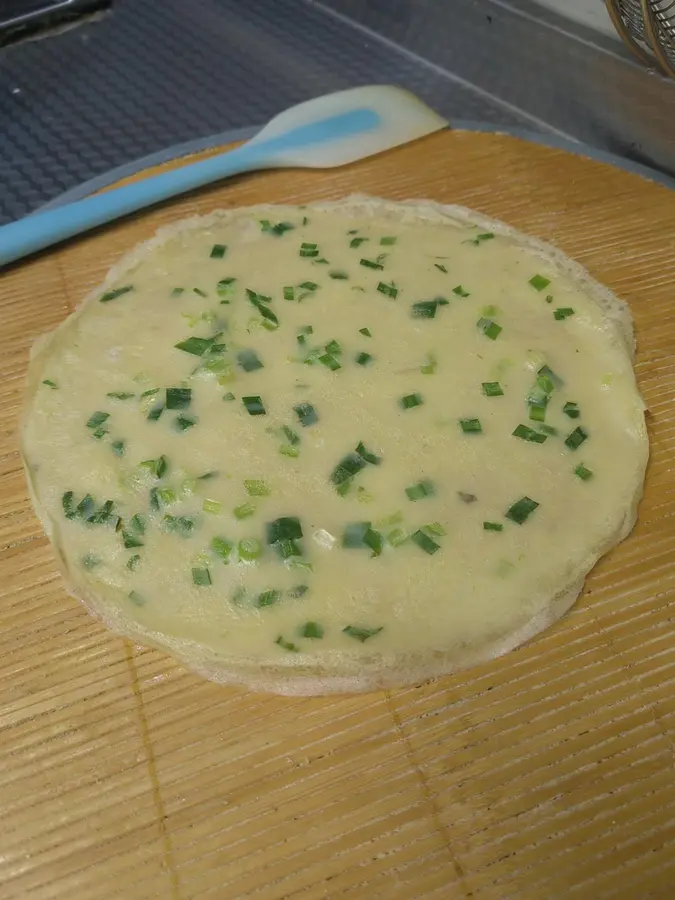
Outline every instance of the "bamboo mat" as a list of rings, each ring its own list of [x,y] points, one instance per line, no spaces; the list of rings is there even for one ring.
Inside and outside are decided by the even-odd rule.
[[[581,157],[500,135],[445,132],[364,163],[328,172],[281,171],[240,178],[169,204],[13,268],[0,277],[0,409],[0,896],[5,900],[135,900],[143,898],[241,900],[508,900],[639,900],[675,897],[675,473],[671,461],[675,447],[675,193],[639,177]],[[299,203],[356,191],[396,198],[425,197],[467,205],[557,245],[632,304],[639,342],[637,373],[648,406],[653,457],[635,534],[596,566],[573,613],[532,644],[475,670],[410,689],[354,697],[283,699],[223,688],[198,679],[159,652],[138,647],[110,635],[65,593],[51,553],[30,508],[18,457],[16,429],[28,349],[35,337],[59,323],[125,250],[171,220],[214,208],[268,201]]]

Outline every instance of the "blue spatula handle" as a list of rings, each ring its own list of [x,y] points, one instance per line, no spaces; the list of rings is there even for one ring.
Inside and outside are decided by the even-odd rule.
[[[284,165],[283,154],[302,148],[357,134],[377,126],[378,115],[371,109],[356,109],[296,128],[265,140],[250,142],[237,149],[97,195],[41,213],[36,213],[16,222],[0,227],[0,267],[63,240],[169,198],[223,178],[253,170]]]

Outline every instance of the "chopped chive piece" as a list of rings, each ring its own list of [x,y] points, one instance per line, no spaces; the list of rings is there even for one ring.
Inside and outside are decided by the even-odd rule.
[[[211,586],[212,581],[209,569],[205,567],[192,567],[192,579],[194,584],[198,586]]]
[[[73,491],[67,491],[62,496],[62,507],[66,518],[71,519],[75,518],[76,514],[76,510],[74,500],[74,495]]]
[[[373,551],[373,556],[378,556],[382,553],[383,543],[382,535],[371,527],[371,523],[367,522],[358,522],[348,524],[344,531],[342,541],[342,546],[346,548],[356,548],[367,547]]]
[[[92,432],[92,436],[97,439],[101,439],[108,433],[106,428],[99,427]]]
[[[271,490],[264,480],[256,479],[250,479],[248,480],[244,480],[244,487],[249,496],[267,496],[271,495]]]
[[[336,371],[342,367],[340,361],[333,354],[329,353],[325,353],[318,357],[318,362],[330,369],[332,371]]]
[[[257,560],[262,556],[263,550],[261,542],[254,538],[247,538],[239,541],[237,547],[238,558],[242,561],[249,562],[253,562]]]
[[[211,351],[216,341],[216,338],[205,338],[191,337],[174,345],[178,349],[190,354],[198,356],[202,356]]]
[[[75,510],[75,515],[76,517],[88,520],[93,515],[95,507],[95,501],[91,495],[86,494],[77,506]]]
[[[139,465],[151,471],[153,475],[158,478],[162,478],[166,472],[168,467],[168,459],[162,454],[158,459],[150,459],[142,461]]]
[[[465,298],[470,296],[470,292],[466,291],[461,284],[456,286],[452,290],[454,294],[460,297]]]
[[[588,437],[588,432],[583,427],[579,426],[573,430],[564,441],[565,445],[571,450],[576,450]]]
[[[435,494],[435,487],[432,481],[425,479],[404,489],[408,498],[412,501],[416,501],[427,496],[431,496]]]
[[[128,596],[132,603],[137,606],[141,606],[145,605],[145,600],[141,594],[134,590],[132,590]]]
[[[574,308],[556,308],[553,314],[555,320],[563,320],[570,316],[574,315]]]
[[[287,426],[281,426],[281,430],[291,446],[297,446],[300,442],[300,436],[293,430]]]
[[[506,513],[506,518],[518,524],[523,524],[527,519],[538,507],[539,503],[526,496],[512,504]]]
[[[364,327],[359,329],[359,333],[363,335],[368,337],[372,337],[372,333],[368,327]]]
[[[563,386],[564,382],[548,365],[543,365],[538,371],[537,385],[539,384],[543,387],[545,383],[547,392],[551,393],[555,387],[555,389],[559,389]],[[541,379],[547,379],[546,382],[539,380]]]
[[[381,461],[381,460],[374,452],[368,451],[363,442],[359,442],[356,449],[356,453],[360,455],[366,462],[374,465],[378,465]]]
[[[477,418],[460,418],[458,421],[462,431],[467,434],[482,433],[482,426],[480,420]]]
[[[477,327],[491,340],[495,340],[502,331],[502,327],[492,320],[485,318],[478,319]]]
[[[593,472],[582,464],[580,464],[574,468],[574,474],[583,481],[587,481],[593,477]]]
[[[390,246],[396,244],[397,240],[397,236],[385,236],[381,237],[379,243],[384,246]]]
[[[86,427],[91,429],[95,429],[102,425],[109,417],[109,413],[98,411],[92,414],[86,423]]]
[[[184,415],[178,415],[174,421],[174,426],[177,431],[183,432],[196,425],[197,421],[195,417]]]
[[[108,302],[114,300],[123,295],[133,290],[133,285],[127,285],[111,290],[105,293],[99,298],[102,303]]]
[[[125,450],[125,440],[116,440],[111,443],[111,448],[114,454],[118,457],[124,456]]]
[[[530,401],[528,405],[529,411],[529,419],[533,421],[541,423],[545,421],[548,399],[544,397],[541,401],[535,402]]]
[[[222,503],[214,500],[208,499],[204,499],[202,506],[203,511],[207,513],[213,514],[217,514],[221,512],[222,508]]]
[[[271,522],[267,523],[266,530],[266,535],[267,543],[271,545],[281,541],[294,541],[303,537],[303,532],[300,520],[296,517],[281,517]]]
[[[185,289],[184,287],[175,287],[171,290],[170,295],[172,297],[176,297],[181,295],[184,293]]]
[[[250,517],[256,513],[256,506],[250,502],[246,502],[234,508],[233,512],[235,517],[240,520]]]
[[[285,650],[291,652],[300,652],[300,648],[294,643],[285,639],[282,635],[279,635],[275,641],[275,643]]]
[[[498,532],[503,531],[503,524],[489,521],[483,521],[483,530],[488,531]]]
[[[291,286],[284,286],[283,291],[283,296],[285,300],[291,301],[295,300],[295,289]]]
[[[137,568],[141,560],[140,554],[133,554],[128,560],[125,567],[131,571],[136,571]]]
[[[162,521],[163,526],[168,531],[178,534],[183,537],[189,537],[193,532],[196,526],[196,522],[194,518],[186,516],[181,516],[165,515]]]
[[[223,563],[228,564],[233,550],[233,544],[225,539],[220,537],[213,537],[210,543],[210,548],[212,552],[216,554]]]
[[[397,298],[398,290],[393,281],[389,285],[383,282],[379,282],[377,286],[377,291],[393,299]]]
[[[482,388],[483,394],[488,397],[502,396],[504,393],[502,386],[499,382],[482,382]]]
[[[538,274],[535,274],[530,280],[529,278],[529,283],[535,290],[540,291],[544,290],[551,283],[549,279],[545,277]]]
[[[470,240],[465,242],[477,246],[484,242],[494,238],[495,237],[494,233],[480,233],[474,238]]]
[[[265,591],[258,595],[253,605],[258,608],[262,608],[273,605],[279,601],[282,596],[281,591],[274,589]]]
[[[440,545],[421,529],[415,532],[411,535],[411,539],[425,552],[430,555],[432,555],[440,549]]]
[[[238,364],[244,371],[248,372],[263,368],[263,364],[254,350],[250,349],[245,349],[237,352],[237,360]]]
[[[435,374],[437,365],[437,358],[433,354],[429,353],[427,356],[427,360],[425,364],[421,366],[420,370],[422,374],[429,375]]]
[[[177,497],[176,492],[172,488],[166,487],[161,487],[156,489],[156,495],[161,504],[167,506],[177,501]]]
[[[231,392],[227,392],[227,393],[223,395],[222,400],[225,401],[232,401],[236,399],[234,394]]]
[[[547,439],[547,434],[536,431],[528,426],[527,425],[519,424],[512,433],[512,435],[521,439],[527,442],[538,443],[544,443]]]
[[[268,220],[260,220],[260,223],[262,232],[272,234],[276,236],[280,236],[286,232],[286,231],[293,230],[295,226],[288,222],[281,222],[273,224]],[[306,224],[305,220],[302,224]]]
[[[373,628],[349,625],[342,629],[343,633],[363,643],[371,638],[375,636],[383,630],[383,626]]]
[[[144,544],[139,535],[127,530],[123,530],[122,533],[123,544],[126,549],[142,547]]]
[[[208,296],[206,292],[199,288],[195,287],[193,287],[193,292],[199,296],[203,298],[205,298]]]
[[[112,511],[114,504],[112,500],[109,500],[104,502],[100,508],[94,514],[87,518],[87,521],[93,524],[104,524],[108,522],[113,518],[117,521],[119,521],[117,517],[112,517]]]
[[[260,313],[264,320],[268,321],[273,327],[278,327],[279,321],[275,313],[270,309],[268,305],[271,301],[271,297],[260,294],[247,288],[246,293],[247,297],[251,303]]]
[[[157,388],[152,388],[154,389],[149,389],[141,393],[141,399],[156,395],[159,391],[161,389]]]
[[[301,425],[305,427],[311,426],[317,422],[319,417],[314,407],[308,403],[303,403],[294,407],[295,412]]]
[[[436,300],[430,300],[426,301],[420,301],[413,304],[411,308],[411,314],[413,318],[435,318],[437,309],[439,304]]]
[[[384,268],[383,264],[379,261],[380,259],[379,256],[377,260],[371,260],[363,258],[360,259],[360,265],[373,269],[379,270],[383,270]]]
[[[299,253],[300,257],[307,257],[311,258],[318,257],[319,251],[316,243],[304,242],[301,245]]]
[[[355,360],[357,364],[363,366],[368,365],[372,361],[374,357],[370,354],[366,352],[361,352],[356,355]]]
[[[133,531],[139,534],[145,534],[145,521],[142,516],[136,514],[130,519],[129,524]]]
[[[166,408],[173,410],[190,408],[192,390],[188,388],[166,388]]]
[[[580,417],[580,411],[578,403],[574,402],[566,402],[563,407],[563,412],[570,418],[576,419]]]
[[[226,245],[220,244],[214,244],[210,252],[210,258],[221,259],[224,257],[227,249]]]
[[[363,243],[368,241],[369,239],[365,237],[356,237],[351,239],[349,244],[350,248],[356,248],[360,247]]]
[[[473,493],[462,491],[457,491],[457,495],[462,502],[469,504],[477,501],[477,496]]]
[[[443,264],[435,263],[434,262],[434,266],[440,271],[446,274],[448,273],[448,270]]]
[[[422,397],[418,392],[401,397],[398,402],[401,409],[405,410],[417,407],[418,406],[423,405],[424,401]]]
[[[120,400],[120,401],[134,398],[135,394],[128,392],[107,392],[106,396],[113,399]]]
[[[324,635],[324,628],[318,623],[313,621],[309,621],[298,627],[298,633],[300,637],[311,639],[321,639]]]
[[[266,414],[266,410],[260,396],[248,396],[246,397],[242,397],[242,401],[249,415],[253,416],[264,415]]]
[[[42,383],[52,388],[53,389],[57,389],[58,385],[53,380],[49,379],[43,379]]]
[[[326,344],[325,347],[326,352],[332,354],[337,354],[341,353],[341,347],[338,341],[333,339]]]
[[[393,547],[397,547],[406,542],[410,536],[408,532],[401,528],[395,528],[387,534],[387,542]]]
[[[333,270],[328,273],[330,278],[336,280],[348,280],[349,278],[348,273],[342,270]]]

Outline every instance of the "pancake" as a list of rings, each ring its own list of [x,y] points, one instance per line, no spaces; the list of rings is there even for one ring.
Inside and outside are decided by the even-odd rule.
[[[21,449],[35,507],[59,558],[69,590],[116,633],[162,648],[208,679],[288,694],[359,691],[413,683],[499,656],[546,628],[572,606],[592,565],[633,528],[648,455],[644,408],[633,374],[633,331],[628,307],[557,250],[465,209],[418,201],[396,203],[361,196],[303,207],[269,206],[223,211],[173,224],[125,257],[73,315],[35,348],[30,365]]]

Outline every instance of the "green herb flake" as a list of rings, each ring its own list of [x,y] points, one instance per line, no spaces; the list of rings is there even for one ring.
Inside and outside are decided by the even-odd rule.
[[[126,445],[124,440],[116,440],[111,443],[111,448],[115,456],[120,457],[124,456],[125,450]]]
[[[261,542],[254,538],[247,538],[239,541],[237,547],[238,556],[240,561],[249,562],[255,562],[262,556],[263,550]]]
[[[308,427],[316,423],[319,418],[315,409],[310,403],[302,403],[294,407],[295,412],[301,425],[304,427]]]
[[[208,296],[206,292],[199,288],[195,287],[192,288],[193,292],[199,296],[203,298],[205,298]]]
[[[487,318],[480,318],[476,326],[483,332],[485,336],[492,340],[496,340],[502,330],[502,327],[492,320]]]
[[[225,255],[227,250],[227,246],[222,244],[214,244],[210,252],[210,258],[218,259],[222,259]]]
[[[167,471],[168,467],[168,459],[162,454],[158,459],[150,459],[142,461],[139,465],[149,470],[156,478],[162,478]]]
[[[275,589],[271,589],[260,593],[254,602],[254,606],[257,608],[264,608],[276,604],[282,597],[281,591]]]
[[[234,393],[230,392],[227,392],[227,393],[223,395],[222,400],[228,402],[233,401],[236,399]]]
[[[574,419],[579,418],[581,414],[578,403],[570,401],[565,403],[563,407],[563,412],[570,418]]]
[[[122,533],[123,544],[126,549],[136,548],[144,546],[144,543],[140,536],[132,531],[128,530],[123,530]]]
[[[380,238],[379,244],[383,246],[391,246],[397,244],[397,236],[384,236]]]
[[[205,513],[216,515],[222,511],[222,504],[221,502],[210,499],[207,498],[203,500],[202,509]]]
[[[494,239],[495,236],[494,233],[489,232],[487,233],[481,233],[477,234],[474,238],[466,242],[471,244],[477,246],[489,240]]]
[[[264,480],[258,479],[248,479],[244,481],[244,486],[246,491],[249,496],[270,496],[272,492],[270,488]]]
[[[359,333],[367,337],[372,337],[372,333],[368,327],[364,327],[359,329]]]
[[[535,430],[524,424],[519,424],[512,433],[512,435],[527,442],[536,443],[544,443],[547,439],[547,434]]]
[[[578,425],[567,437],[564,442],[569,449],[575,451],[583,443],[588,439],[588,432],[582,427]]]
[[[369,364],[374,358],[372,355],[366,352],[361,352],[356,355],[355,361],[358,365],[365,366]]]
[[[301,637],[311,639],[320,639],[324,637],[324,627],[315,621],[309,621],[298,627],[298,635]]]
[[[423,405],[424,401],[421,395],[417,392],[401,397],[398,402],[399,407],[404,410],[411,409]]]
[[[412,534],[411,537],[412,541],[418,545],[423,551],[430,555],[432,555],[440,549],[440,545],[423,530],[419,529]]]
[[[250,517],[254,515],[257,508],[252,502],[246,502],[234,508],[233,513],[237,520],[242,520]]]
[[[584,465],[580,464],[574,468],[574,473],[577,477],[583,481],[590,480],[593,476],[593,472]]]
[[[286,232],[294,229],[294,225],[285,221],[273,224],[268,220],[260,220],[261,229],[263,233],[268,233],[278,237],[282,235]],[[303,224],[306,224],[306,220],[303,220]]]
[[[192,392],[190,388],[166,388],[166,408],[172,410],[186,409],[190,408]]]
[[[413,318],[424,318],[431,319],[435,318],[439,304],[437,300],[428,300],[414,303],[411,308],[411,314]]]
[[[133,554],[128,560],[125,567],[131,571],[136,571],[141,560],[141,556],[138,554]]]
[[[165,515],[162,520],[162,524],[165,529],[171,533],[175,533],[184,538],[190,537],[196,528],[196,520],[188,516],[181,516]]]
[[[99,299],[102,304],[116,299],[133,290],[135,286],[131,285],[127,285],[111,290],[103,294]]]
[[[264,367],[262,362],[255,351],[251,349],[244,349],[237,352],[237,362],[241,369],[247,372],[255,371]]]
[[[178,415],[174,421],[174,427],[176,431],[183,432],[195,426],[198,420],[194,417],[185,415]]]
[[[242,402],[250,416],[266,415],[266,411],[265,407],[260,396],[248,396],[246,397],[242,397]]]
[[[372,557],[380,556],[383,548],[383,539],[381,533],[373,529],[370,522],[357,522],[346,525],[343,535],[342,542],[343,547],[352,549],[364,547],[372,550]]]
[[[316,243],[306,242],[302,242],[299,253],[300,257],[310,258],[319,257],[319,251]]]
[[[473,434],[482,433],[482,424],[478,418],[460,418],[458,421],[462,432],[466,434]]]
[[[174,345],[175,348],[192,355],[199,356],[203,356],[211,351],[216,342],[216,338],[207,338],[189,337],[189,338]]]
[[[551,284],[550,279],[547,278],[536,273],[532,278],[530,278],[528,283],[537,291],[542,291]]]
[[[303,537],[303,530],[299,518],[291,516],[285,516],[268,523],[266,527],[266,539],[268,544],[273,545],[282,541],[293,541],[298,540]]]
[[[503,388],[499,382],[483,382],[481,385],[483,393],[486,397],[490,397],[501,396],[504,394]]]
[[[369,268],[377,270],[383,270],[384,267],[380,260],[380,256],[376,260],[372,260],[363,258],[360,259],[360,265]]]
[[[108,392],[106,395],[107,397],[121,401],[131,399],[135,397],[135,393],[125,392]]]
[[[100,411],[95,411],[90,417],[86,423],[86,427],[90,429],[96,429],[100,427],[109,417],[109,413]]]
[[[281,634],[275,639],[275,644],[279,645],[283,649],[289,652],[293,652],[295,653],[300,652],[300,648],[294,643],[285,639]]]
[[[430,479],[425,479],[405,488],[405,492],[409,500],[416,501],[428,496],[432,496],[436,493],[434,484]]]
[[[369,239],[365,237],[355,237],[351,239],[349,244],[350,248],[356,248],[360,247],[363,243],[368,241]]]
[[[210,550],[225,564],[229,564],[234,547],[234,545],[229,541],[223,538],[215,536],[210,543]]]
[[[175,287],[170,291],[170,296],[173,298],[177,297],[183,294],[186,288],[182,287]]]
[[[443,264],[435,263],[434,262],[434,266],[440,271],[445,274],[447,274],[448,270]]]
[[[58,386],[56,382],[50,379],[45,379],[41,382],[53,389],[58,389]]]
[[[205,567],[192,567],[192,580],[194,585],[203,587],[213,585],[209,569]]]
[[[333,270],[328,272],[329,278],[336,280],[349,280],[349,274],[343,270]]]
[[[398,294],[398,290],[393,281],[389,285],[383,282],[379,282],[377,286],[377,291],[392,299],[396,299]]]
[[[346,635],[363,643],[380,633],[383,629],[383,626],[373,628],[360,626],[348,625],[341,630]]]
[[[466,298],[470,296],[470,292],[466,291],[461,284],[456,286],[452,290],[453,294],[462,298]]]
[[[487,531],[498,532],[502,532],[504,527],[502,523],[498,523],[490,521],[483,521],[483,530]]]
[[[509,519],[519,525],[523,524],[534,511],[539,507],[539,503],[528,497],[525,496],[514,503],[507,511],[505,515]]]
[[[554,319],[557,320],[563,320],[575,314],[574,308],[556,308],[553,313]]]

